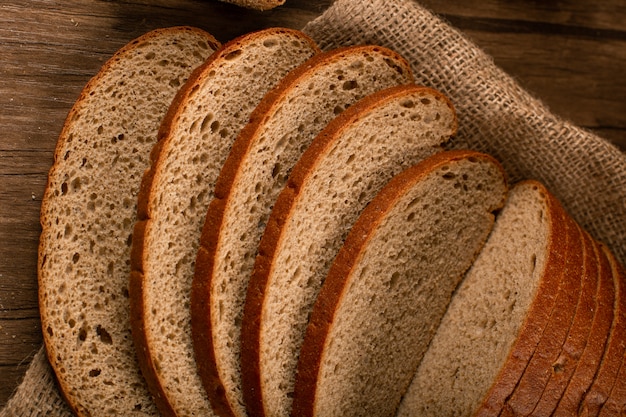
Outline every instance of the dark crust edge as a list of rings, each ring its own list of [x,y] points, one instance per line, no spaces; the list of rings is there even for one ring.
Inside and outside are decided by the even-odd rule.
[[[619,402],[623,407],[626,396],[623,390],[626,379],[626,286],[626,273],[623,266],[619,263],[608,247],[600,243],[601,252],[606,261],[610,266],[615,286],[615,296],[614,317],[611,327],[609,336],[599,369],[590,388],[586,393],[578,411],[581,416],[592,416],[603,415],[601,411],[608,410]],[[618,398],[616,394],[621,393],[622,397]]]
[[[142,371],[155,396],[162,399],[159,409],[165,416],[174,416],[174,411],[167,398],[167,393],[153,363],[149,340],[145,331],[144,280],[143,262],[147,228],[150,222],[150,198],[155,177],[159,171],[163,149],[167,146],[172,129],[177,122],[183,106],[187,99],[203,81],[205,75],[214,67],[215,63],[229,54],[245,46],[248,42],[253,41],[268,34],[289,33],[301,33],[297,30],[284,28],[270,28],[246,34],[232,40],[223,45],[212,54],[204,63],[194,70],[173,100],[160,126],[157,141],[150,154],[150,166],[144,173],[142,179],[138,197],[138,217],[133,235],[133,242],[131,250],[131,284],[129,289],[131,310],[131,328]],[[303,38],[314,44],[308,36],[304,35]],[[221,411],[219,404],[214,411]]]
[[[273,89],[268,92],[252,113],[248,123],[244,127],[233,144],[232,150],[226,160],[215,185],[214,199],[210,204],[200,244],[203,249],[200,262],[207,263],[200,268],[205,272],[214,261],[210,259],[215,256],[219,239],[219,232],[230,193],[239,174],[242,161],[256,138],[259,129],[290,88],[315,73],[320,66],[339,59],[346,55],[361,51],[376,51],[388,56],[396,65],[398,71],[407,75],[413,80],[412,72],[407,61],[394,51],[380,46],[364,45],[337,48],[327,52],[320,52],[288,73]],[[245,307],[242,328],[242,368],[249,372],[242,372],[242,390],[248,413],[251,417],[264,414],[260,386],[259,369],[248,362],[253,357],[247,354],[249,345],[245,336],[249,334]],[[196,322],[197,333],[202,332],[210,334],[210,292],[212,273],[211,267],[209,277],[198,277],[198,283],[192,286],[196,297],[201,296],[202,300],[196,298],[196,306],[203,305],[205,310],[201,312],[193,311],[199,321],[205,319],[209,322],[200,325]],[[210,371],[212,375],[201,373],[210,384],[211,391],[221,396],[220,392],[223,388],[216,389],[214,383],[220,381],[215,369]],[[202,356],[215,360],[214,353],[203,352]],[[196,337],[204,343],[210,338],[206,335]],[[200,279],[206,280],[206,284],[200,284]],[[254,373],[255,379],[249,378]]]
[[[535,348],[515,389],[507,398],[501,416],[527,415],[532,413],[547,385],[553,364],[553,359],[560,351],[566,341],[570,330],[577,331],[571,327],[581,295],[582,273],[584,258],[584,251],[581,231],[579,227],[570,216],[566,214],[565,219],[569,231],[567,247],[567,256],[554,304],[550,312],[548,322],[541,332],[540,340]]]
[[[219,43],[212,35],[201,29],[190,26],[173,26],[171,27],[155,29],[140,36],[130,41],[119,49],[105,62],[97,73],[84,86],[66,118],[58,139],[53,156],[53,163],[48,175],[45,192],[41,205],[41,217],[40,221],[41,227],[45,229],[45,219],[43,215],[50,203],[51,179],[56,173],[58,167],[57,162],[61,159],[60,152],[66,142],[75,116],[84,110],[84,102],[91,92],[99,88],[99,82],[109,75],[116,63],[125,58],[127,54],[132,52],[141,44],[163,35],[183,31],[194,32],[204,37],[211,48],[215,50]],[[43,325],[43,338],[47,357],[54,371],[54,377],[62,397],[76,415],[86,415],[87,411],[82,408],[69,393],[69,387],[58,375],[58,364],[56,360],[55,347],[47,335]],[[43,300],[45,287],[41,274],[41,270],[45,262],[45,248],[47,241],[43,239],[44,233],[42,229],[41,237],[38,247],[38,295],[42,324],[47,322]]]
[[[584,350],[581,355],[576,369],[565,391],[561,397],[553,415],[558,416],[566,416],[577,415],[579,406],[584,396],[588,391],[600,367],[601,361],[608,339],[609,332],[614,319],[615,291],[615,286],[610,265],[607,258],[602,254],[600,246],[589,234],[585,232],[587,239],[591,241],[598,270],[598,293],[595,313],[591,330]]]
[[[368,244],[376,230],[387,214],[404,194],[419,181],[440,167],[463,159],[489,161],[499,168],[506,187],[506,176],[498,161],[487,155],[469,150],[456,150],[440,152],[409,168],[392,178],[362,212],[349,233],[342,247],[334,260],[314,305],[299,357],[293,407],[291,416],[307,417],[314,415],[316,384],[327,337],[333,321],[335,313],[345,290],[347,279],[361,258],[363,250]],[[501,208],[504,203],[504,196],[498,207],[491,207],[494,211]]]
[[[227,398],[224,386],[221,380],[217,366],[212,334],[210,307],[211,303],[209,290],[211,283],[215,255],[218,246],[219,232],[225,209],[224,195],[227,194],[235,179],[239,160],[247,151],[249,144],[242,139],[250,124],[259,119],[257,113],[258,105],[251,115],[249,121],[237,137],[216,181],[213,200],[209,204],[201,235],[192,285],[191,296],[191,323],[194,354],[197,358],[198,372],[215,413],[223,417],[234,417],[234,412]],[[300,31],[281,28],[255,32],[254,36],[263,36],[267,34],[288,33],[309,43],[314,54],[322,52],[312,39]],[[246,37],[235,44],[225,54],[238,47],[250,37]],[[279,85],[284,81],[280,80]]]
[[[485,417],[494,417],[499,415],[506,400],[516,387],[540,339],[541,334],[548,322],[551,309],[555,302],[560,281],[566,258],[567,240],[569,233],[566,227],[565,212],[559,201],[541,183],[533,181],[546,200],[547,209],[545,213],[550,219],[550,234],[547,249],[548,254],[542,278],[537,288],[535,298],[531,304],[505,362],[492,385],[474,413],[474,416]]]
[[[591,238],[578,224],[577,226],[582,239],[583,261],[581,272],[581,290],[575,312],[566,340],[558,352],[558,356],[553,365],[543,392],[535,398],[536,404],[532,414],[550,415],[554,412],[571,379],[574,375],[591,334],[592,327],[594,320],[603,310],[598,309],[601,286],[601,279],[598,268],[598,262]]]

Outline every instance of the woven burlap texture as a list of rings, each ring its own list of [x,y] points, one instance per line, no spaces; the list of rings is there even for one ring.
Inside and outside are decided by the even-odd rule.
[[[502,161],[511,182],[526,178],[541,180],[560,199],[572,216],[596,238],[608,245],[622,262],[626,264],[626,155],[603,139],[581,129],[554,114],[493,63],[492,59],[456,29],[411,0],[337,0],[323,15],[306,25],[304,31],[313,37],[323,49],[352,44],[376,44],[388,47],[403,55],[411,64],[418,83],[436,88],[448,95],[454,104],[459,118],[459,131],[452,145],[457,148],[469,148],[489,153]],[[65,416],[71,414],[54,387],[53,376],[42,349],[36,356],[23,382],[0,416]]]

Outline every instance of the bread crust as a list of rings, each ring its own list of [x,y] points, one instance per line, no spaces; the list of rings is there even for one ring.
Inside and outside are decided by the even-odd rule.
[[[216,64],[242,48],[247,44],[265,36],[286,33],[297,33],[299,37],[313,45],[314,41],[309,37],[296,30],[284,28],[271,28],[247,34],[234,39],[223,45],[210,56],[202,65],[195,70],[173,100],[159,130],[158,139],[150,155],[150,166],[143,176],[138,198],[138,219],[135,228],[131,257],[132,270],[130,291],[132,332],[142,370],[155,396],[162,399],[159,408],[163,416],[174,416],[173,410],[167,399],[165,389],[152,360],[155,353],[150,351],[150,344],[145,331],[144,280],[143,267],[146,230],[149,225],[151,216],[150,195],[159,171],[164,150],[173,127],[180,116],[182,105],[198,87]],[[226,407],[220,396],[211,395],[210,399],[215,412],[225,415],[231,415],[233,411]],[[207,374],[206,366],[210,366],[210,361],[198,362],[199,372]]]
[[[605,417],[617,415],[623,415],[626,410],[626,355],[622,349],[621,356],[621,364],[608,398],[602,407],[598,416]],[[617,280],[622,286],[626,281],[626,272],[624,268],[606,246],[602,246],[611,265],[613,273]],[[621,346],[626,345],[626,339],[623,332],[621,335]],[[618,295],[623,299],[625,298],[623,292]],[[619,339],[620,335],[613,335]],[[618,343],[617,340],[613,343]]]
[[[617,379],[624,374],[624,357],[626,353],[626,298],[625,294],[626,276],[624,270],[607,247],[601,244],[601,256],[611,271],[615,286],[615,294],[614,315],[608,340],[602,358],[599,369],[590,388],[585,394],[582,402],[577,410],[580,416],[589,417],[600,415],[601,411],[609,412],[607,404],[615,387],[623,384],[623,380]]]
[[[612,272],[608,261],[604,255],[600,253],[601,249],[597,243],[586,232],[587,240],[590,240],[597,269],[599,285],[593,322],[585,348],[580,357],[573,375],[565,391],[560,398],[554,414],[555,417],[566,417],[578,414],[578,408],[585,394],[589,389],[600,366],[614,314],[615,289]]]
[[[535,299],[530,307],[506,361],[489,391],[476,411],[474,416],[485,417],[494,417],[499,415],[507,399],[515,389],[536,347],[539,343],[543,329],[547,326],[552,308],[555,304],[562,272],[565,265],[565,255],[568,251],[567,244],[570,233],[567,228],[566,214],[559,201],[541,185],[537,184],[542,190],[546,197],[548,209],[546,215],[550,216],[551,230],[547,253],[546,269],[539,285]]]
[[[456,150],[436,154],[419,164],[413,166],[394,177],[365,208],[353,226],[332,265],[316,300],[306,332],[305,341],[302,346],[298,366],[292,416],[307,417],[314,415],[316,396],[316,387],[322,359],[328,336],[336,312],[348,284],[346,279],[359,262],[364,248],[368,245],[376,230],[387,214],[407,191],[423,178],[441,166],[463,159],[489,160],[494,162],[501,170],[504,179],[505,175],[500,165],[490,156],[467,150]],[[505,202],[501,201],[500,206]]]
[[[585,349],[590,335],[594,315],[599,313],[597,307],[599,295],[598,291],[600,287],[599,282],[597,260],[593,246],[593,242],[588,234],[584,233],[582,229],[578,227],[582,238],[584,258],[581,273],[581,293],[573,320],[566,340],[552,365],[552,370],[548,369],[549,378],[540,399],[532,412],[532,415],[550,415],[555,409],[577,367],[579,360]]]
[[[547,324],[542,332],[541,338],[531,357],[521,378],[512,394],[507,400],[502,411],[501,416],[516,416],[529,415],[533,412],[545,389],[552,373],[563,373],[558,368],[563,365],[559,363],[559,355],[569,333],[576,333],[580,330],[572,328],[577,306],[583,301],[587,310],[590,306],[586,300],[581,300],[582,278],[584,255],[584,249],[582,245],[582,235],[578,226],[568,214],[565,218],[567,224],[569,241],[566,262],[559,284],[558,293]],[[580,356],[580,351],[575,353]]]
[[[269,91],[252,113],[248,122],[237,137],[220,173],[215,186],[214,200],[210,203],[200,244],[203,249],[196,261],[203,263],[202,272],[203,276],[196,275],[193,279],[197,282],[193,285],[192,305],[195,326],[193,332],[198,338],[197,346],[208,341],[208,335],[212,333],[210,289],[213,284],[213,271],[226,209],[230,201],[229,196],[242,172],[241,165],[248,154],[251,147],[256,142],[258,129],[263,126],[269,114],[273,112],[289,89],[303,82],[316,73],[319,67],[341,60],[348,54],[356,54],[362,51],[374,51],[389,57],[391,62],[397,63],[397,70],[412,79],[410,66],[407,61],[395,52],[383,47],[367,45],[336,48],[327,52],[317,54],[287,74],[276,87]],[[251,358],[247,336],[242,337],[242,383],[245,403],[251,415],[263,412],[260,384],[260,368],[251,365]],[[214,392],[225,400],[221,393],[223,389],[217,366],[211,365],[211,369],[200,370],[204,380],[211,381]],[[215,362],[215,354],[213,345],[196,351],[197,357],[210,358],[207,362]],[[244,318],[241,334],[252,335],[247,329],[254,324]],[[256,304],[254,300],[246,300],[246,309]],[[244,317],[255,313],[246,314],[244,309]]]
[[[70,132],[74,122],[85,109],[85,101],[94,91],[98,89],[101,82],[115,70],[116,65],[142,45],[162,36],[184,32],[192,32],[204,38],[210,48],[216,49],[219,43],[214,37],[205,31],[197,28],[186,26],[171,27],[153,30],[129,42],[104,63],[98,73],[87,82],[66,118],[55,148],[53,165],[49,173],[46,188],[46,195],[43,199],[41,208],[42,216],[40,221],[43,229],[49,220],[43,213],[47,212],[51,201],[50,196],[51,180],[56,174],[58,167],[57,162],[64,157],[61,153],[70,139]],[[42,279],[42,270],[46,261],[46,242],[42,234],[42,238],[39,244],[38,259],[39,303],[41,309],[40,313],[45,327],[47,320],[47,312],[44,301],[46,284]],[[79,404],[73,395],[68,394],[71,389],[67,384],[65,380],[57,378],[61,393],[74,413],[78,415],[88,415],[89,411]],[[43,337],[49,361],[57,374],[59,373],[56,350],[47,332],[43,331]]]

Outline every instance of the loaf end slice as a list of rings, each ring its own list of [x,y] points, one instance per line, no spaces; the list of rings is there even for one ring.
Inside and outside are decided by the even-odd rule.
[[[77,415],[156,415],[157,411],[139,369],[131,336],[128,306],[128,286],[130,246],[136,213],[136,201],[142,173],[149,163],[149,152],[156,139],[159,126],[173,97],[195,67],[199,66],[218,46],[218,42],[208,33],[188,26],[155,30],[131,42],[115,54],[86,86],[70,112],[60,135],[42,204],[41,217],[42,230],[39,249],[39,300],[45,346],[62,392]]]
[[[487,242],[456,292],[399,408],[398,416],[430,416],[443,415],[472,416],[481,406],[483,400],[510,360],[529,311],[543,287],[542,282],[551,281],[549,274],[558,274],[560,269],[551,270],[550,261],[559,264],[565,249],[558,238],[564,230],[564,218],[555,201],[542,184],[532,181],[518,183],[511,189],[505,207],[499,215]]]
[[[195,262],[203,222],[214,191],[215,181],[235,139],[264,95],[289,71],[319,51],[312,40],[297,30],[278,28],[271,28],[242,36],[227,43],[196,70],[173,101],[159,132],[159,140],[151,154],[151,165],[144,175],[138,202],[138,216],[132,250],[132,268],[130,293],[133,334],[144,373],[153,390],[176,415],[208,415],[213,407],[219,414],[230,413],[210,386],[205,388],[198,374],[209,361],[195,361],[191,331],[190,296]],[[209,403],[208,392],[214,401]]]

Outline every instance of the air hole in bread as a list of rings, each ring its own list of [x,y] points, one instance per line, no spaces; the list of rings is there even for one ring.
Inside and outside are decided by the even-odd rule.
[[[338,115],[344,111],[343,107],[339,105],[338,105],[334,107],[333,112],[336,115]]]
[[[73,191],[77,191],[81,189],[81,179],[82,178],[78,177],[73,180],[72,179],[71,186]]]
[[[242,54],[242,50],[240,49],[231,52],[224,56],[224,59],[229,60],[233,60],[240,56]]]
[[[402,74],[404,74],[404,70],[403,67],[399,66],[396,62],[395,60],[392,60],[388,58],[387,57],[384,61],[390,68],[394,69],[397,73]]]
[[[83,326],[79,331],[78,334],[78,338],[80,342],[84,342],[86,340],[87,336],[87,331],[86,327]]]
[[[68,190],[68,184],[65,182],[64,181],[61,185],[61,195],[66,195]]]
[[[456,178],[456,174],[452,172],[448,172],[442,176],[442,178],[448,180]]]
[[[358,87],[358,82],[355,80],[347,80],[349,81],[345,81],[342,86],[342,89],[347,91],[352,90]]]
[[[278,41],[275,39],[271,39],[271,38],[263,41],[263,46],[267,47],[268,48],[272,48],[278,45]]]
[[[49,326],[48,326],[46,330],[47,330],[48,335],[51,337],[55,336],[54,335],[53,329]]]
[[[169,65],[170,61],[166,59],[161,59],[163,60],[158,61],[158,65],[162,66],[166,66]]]
[[[349,65],[350,70],[351,69],[356,70],[363,68],[364,65],[362,61],[361,60],[357,60],[353,62]]]
[[[101,342],[109,345],[113,343],[112,339],[110,335],[106,329],[100,325],[99,324],[96,328],[96,333],[99,337]]]

